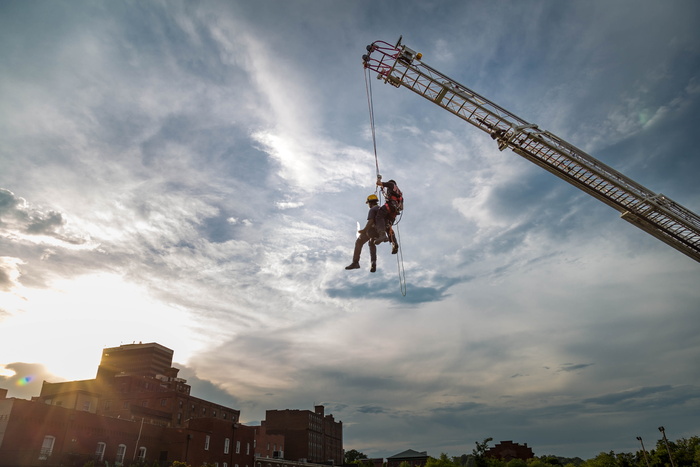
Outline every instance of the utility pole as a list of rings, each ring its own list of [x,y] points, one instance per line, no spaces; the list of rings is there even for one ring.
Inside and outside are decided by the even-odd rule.
[[[662,434],[663,439],[665,443],[670,461],[671,465],[671,467],[675,467],[673,460],[672,455],[668,441],[666,436],[664,427],[660,426],[658,429]]]
[[[644,446],[642,439],[640,436],[635,437],[640,441],[642,448],[643,453],[647,467],[650,467],[650,464],[648,458],[647,453]]]

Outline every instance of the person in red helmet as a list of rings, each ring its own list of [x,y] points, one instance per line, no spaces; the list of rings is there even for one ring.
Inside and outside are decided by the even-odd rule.
[[[358,231],[360,235],[356,239],[352,263],[344,268],[347,270],[357,269],[361,267],[359,263],[362,249],[365,243],[369,242],[369,247],[371,263],[370,272],[376,272],[376,245],[370,240],[376,236],[375,231],[375,221],[377,213],[380,209],[378,205],[379,201],[377,195],[372,194],[367,197],[366,204],[369,204],[369,210],[367,218],[367,222],[364,228]]]

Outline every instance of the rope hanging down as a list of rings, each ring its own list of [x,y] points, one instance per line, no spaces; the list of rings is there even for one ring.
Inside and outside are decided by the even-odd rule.
[[[375,127],[374,115],[373,106],[373,98],[372,94],[371,81],[369,78],[369,69],[365,68],[365,77],[366,91],[368,103],[370,122],[371,133],[372,137],[375,160],[376,173],[377,177],[380,175],[378,160],[376,140]]]
[[[375,125],[373,105],[373,99],[371,81],[369,78],[369,69],[365,67],[365,80],[370,122],[371,133],[375,160],[376,175],[378,180],[380,179],[380,175],[376,139]],[[400,287],[402,296],[406,296],[406,283],[402,249],[402,242],[401,242],[398,228],[398,224],[402,217],[403,213],[400,214],[399,221],[396,221],[393,227],[397,242],[399,246],[397,254],[397,263]],[[383,191],[377,186],[374,193],[378,193],[381,198]]]

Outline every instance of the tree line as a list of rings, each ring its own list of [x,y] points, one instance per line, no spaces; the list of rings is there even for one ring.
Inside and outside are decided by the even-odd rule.
[[[700,467],[700,437],[694,436],[687,439],[683,438],[673,441],[658,440],[652,449],[639,450],[633,453],[602,452],[587,461],[580,458],[566,458],[552,455],[536,456],[528,460],[514,459],[507,461],[486,456],[489,449],[488,445],[492,438],[487,438],[480,442],[475,442],[476,446],[471,454],[466,454],[456,457],[450,457],[443,452],[438,458],[430,457],[424,467],[576,467]],[[363,453],[354,449],[346,452],[345,457],[345,464],[358,464],[358,467],[375,467],[366,461],[368,457]],[[399,467],[411,467],[406,461]]]

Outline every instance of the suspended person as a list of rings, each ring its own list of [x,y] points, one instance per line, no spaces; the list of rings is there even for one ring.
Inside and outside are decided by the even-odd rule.
[[[381,176],[378,176],[376,186],[381,186],[385,194],[385,203],[378,211],[375,220],[375,229],[377,233],[377,238],[373,239],[375,244],[379,244],[389,240],[392,242],[392,255],[398,251],[398,244],[391,228],[395,219],[399,212],[403,210],[403,198],[402,193],[393,179],[386,182],[381,182]]]
[[[367,222],[364,228],[358,231],[360,235],[356,238],[352,263],[344,269],[349,270],[361,268],[359,262],[362,249],[365,243],[369,242],[369,247],[371,263],[370,272],[376,272],[376,245],[370,240],[376,236],[375,229],[375,222],[377,214],[380,209],[378,205],[379,201],[377,195],[372,194],[367,197],[366,204],[370,205],[367,217]]]

